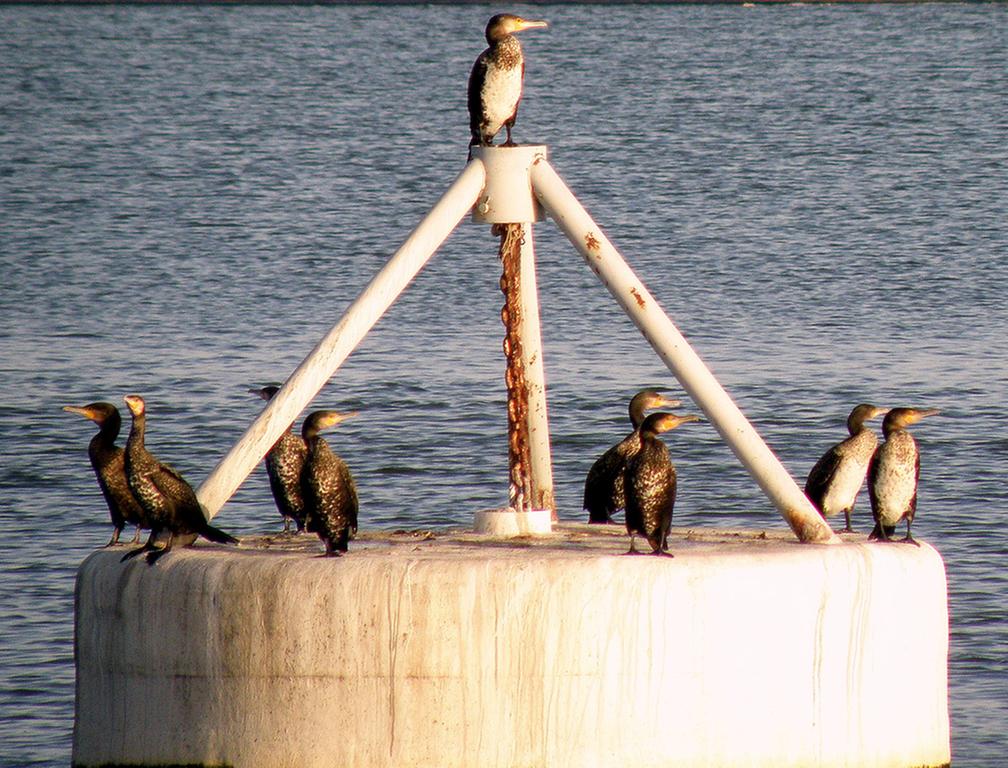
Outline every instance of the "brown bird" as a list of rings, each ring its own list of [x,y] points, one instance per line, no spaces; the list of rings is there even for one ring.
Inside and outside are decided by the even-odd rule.
[[[149,518],[151,526],[151,533],[145,545],[124,555],[123,561],[147,552],[147,562],[152,564],[171,549],[177,537],[194,534],[219,543],[238,543],[237,539],[209,524],[193,489],[175,469],[159,461],[145,446],[146,410],[144,399],[138,395],[127,395],[124,399],[132,415],[132,424],[125,450],[125,471],[129,486]],[[163,548],[156,545],[157,538],[164,531],[169,535]]]
[[[700,420],[696,415],[679,416],[674,414],[661,412],[649,415],[639,429],[641,445],[638,453],[627,461],[624,483],[626,502],[625,518],[627,531],[631,538],[630,548],[627,554],[639,554],[634,545],[634,535],[641,535],[647,539],[653,554],[672,556],[668,551],[668,534],[670,529],[677,488],[677,475],[666,445],[658,436],[685,423]]]
[[[681,402],[666,397],[653,389],[644,389],[635,394],[629,404],[629,417],[634,430],[620,442],[606,450],[593,464],[584,481],[583,507],[589,514],[589,523],[613,523],[612,515],[624,508],[624,472],[628,459],[635,455],[640,447],[639,428],[644,420],[646,410],[659,407],[677,407]]]
[[[473,65],[468,82],[468,105],[471,135],[470,147],[478,145],[489,146],[502,127],[506,129],[505,146],[513,146],[511,132],[515,122],[522,93],[525,64],[521,46],[514,34],[527,29],[548,27],[547,22],[527,20],[512,14],[497,14],[490,19],[484,31],[489,47],[481,53]]]
[[[141,529],[150,528],[146,514],[128,486],[124,465],[124,450],[114,444],[121,430],[121,415],[114,404],[106,402],[94,402],[84,406],[64,406],[62,410],[81,415],[95,423],[100,428],[89,443],[88,454],[102,494],[106,502],[114,529],[107,547],[118,543],[121,532],[127,523],[136,526],[133,542],[138,543]]]
[[[911,525],[915,516],[917,501],[917,490],[920,471],[920,457],[917,442],[906,428],[925,417],[938,414],[938,409],[894,408],[888,412],[883,422],[884,442],[879,446],[872,459],[868,471],[869,492],[875,527],[869,536],[871,540],[890,541],[898,523],[905,520],[907,527],[906,537],[901,541],[917,545],[911,534]]]
[[[818,460],[809,473],[805,486],[805,493],[825,519],[843,512],[845,519],[844,532],[853,532],[851,525],[851,515],[857,497],[864,482],[870,460],[878,444],[878,439],[874,431],[864,426],[865,421],[884,415],[888,409],[876,407],[870,404],[859,404],[849,414],[847,421],[849,437],[833,446]]]
[[[307,455],[301,477],[301,485],[304,502],[306,530],[316,533],[325,545],[325,556],[336,556],[348,551],[348,540],[357,531],[358,511],[358,500],[355,483],[349,469],[343,460],[333,452],[320,432],[337,424],[357,414],[323,410],[311,413],[302,423],[302,435],[307,447]]]
[[[265,462],[271,491],[277,507],[284,521],[284,533],[290,533],[291,520],[295,523],[297,532],[303,531],[305,527],[304,503],[301,490],[301,475],[308,449],[303,438],[288,428],[274,444],[265,457]],[[276,386],[267,386],[259,389],[249,389],[250,393],[255,394],[268,402],[280,389]]]

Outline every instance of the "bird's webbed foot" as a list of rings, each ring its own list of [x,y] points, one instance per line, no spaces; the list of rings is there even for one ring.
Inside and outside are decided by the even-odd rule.
[[[920,547],[920,545],[911,535],[908,531],[905,537],[900,542],[905,543],[911,544],[917,547]]]
[[[170,551],[170,547],[165,547],[163,548],[153,547],[146,557],[147,563],[151,565],[155,564],[159,559]]]

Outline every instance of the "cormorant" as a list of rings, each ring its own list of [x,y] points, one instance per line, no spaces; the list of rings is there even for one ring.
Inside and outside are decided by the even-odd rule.
[[[889,541],[899,521],[906,520],[907,532],[903,541],[917,545],[911,535],[911,525],[915,515],[920,464],[919,451],[915,440],[906,428],[925,417],[938,414],[938,409],[894,408],[887,413],[882,426],[885,440],[878,448],[872,458],[868,471],[869,492],[875,527],[869,536],[871,540]]]
[[[507,132],[505,146],[513,146],[511,135],[521,97],[525,66],[521,46],[514,33],[527,29],[548,27],[547,22],[527,20],[513,14],[499,14],[492,17],[487,24],[485,34],[489,47],[475,60],[468,82],[468,106],[471,134],[470,146],[490,146],[502,126]]]
[[[307,446],[307,455],[301,477],[301,486],[304,503],[306,530],[316,533],[325,545],[325,556],[336,556],[347,551],[349,538],[356,533],[358,516],[358,501],[355,483],[348,467],[339,456],[332,451],[320,432],[325,429],[336,425],[357,414],[324,410],[311,413],[303,422],[301,434]]]
[[[160,462],[144,445],[146,420],[145,401],[138,395],[128,395],[123,398],[132,415],[132,425],[125,449],[125,471],[129,486],[147,514],[151,524],[151,533],[145,545],[124,555],[123,561],[147,551],[147,562],[153,563],[172,548],[176,536],[195,534],[219,543],[237,543],[237,539],[209,524],[206,519],[193,489],[176,470]],[[158,547],[155,542],[161,532],[169,533],[164,547]]]
[[[625,472],[626,529],[632,540],[627,554],[638,554],[634,544],[634,535],[642,535],[648,540],[653,554],[672,556],[668,552],[668,534],[670,530],[677,485],[676,470],[670,458],[668,449],[658,435],[684,423],[699,420],[695,415],[682,416],[662,412],[649,415],[638,429],[641,445],[637,454],[628,460]]]
[[[629,406],[629,417],[634,431],[619,443],[611,447],[594,462],[586,477],[583,498],[583,508],[589,512],[589,523],[613,523],[612,515],[624,508],[624,488],[623,475],[627,460],[638,452],[640,445],[638,430],[644,419],[646,410],[659,407],[677,407],[681,402],[667,398],[655,390],[646,389],[637,393],[631,400]]]
[[[129,488],[124,467],[124,450],[114,444],[121,428],[121,415],[114,404],[106,402],[94,402],[84,406],[64,406],[62,410],[81,415],[97,424],[99,429],[89,443],[88,454],[100,488],[108,507],[114,530],[111,538],[106,546],[117,544],[121,533],[127,523],[137,526],[132,542],[138,542],[141,528],[150,528],[145,512]]]
[[[878,444],[878,439],[874,431],[864,426],[865,421],[884,415],[888,410],[868,404],[859,404],[850,413],[847,420],[849,437],[833,446],[818,460],[809,473],[804,490],[806,495],[825,519],[843,512],[845,518],[844,532],[853,532],[851,525],[851,514],[857,497],[864,482],[870,460]]]
[[[290,533],[290,525],[293,520],[299,533],[305,528],[304,507],[300,483],[301,474],[307,453],[307,448],[302,437],[288,428],[274,444],[265,457],[265,462],[271,490],[277,507],[284,520],[284,533]],[[276,386],[268,386],[258,389],[250,389],[249,392],[269,401],[280,388]]]

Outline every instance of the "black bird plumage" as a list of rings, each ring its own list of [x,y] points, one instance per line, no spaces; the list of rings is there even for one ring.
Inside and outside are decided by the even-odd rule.
[[[284,533],[289,533],[291,521],[295,523],[298,533],[305,529],[304,503],[301,488],[301,476],[308,449],[303,438],[292,431],[293,423],[274,444],[265,457],[265,462],[271,490],[276,506],[284,521]],[[268,401],[279,391],[279,387],[270,385],[259,389],[249,389],[250,393],[255,394]]]
[[[114,530],[107,547],[118,543],[121,532],[127,523],[136,526],[133,542],[139,542],[140,530],[150,527],[146,514],[129,487],[125,471],[124,450],[115,444],[121,428],[121,416],[116,406],[108,402],[94,402],[84,406],[64,406],[63,410],[81,415],[95,423],[99,428],[98,433],[93,436],[88,447],[88,455],[102,493],[108,507]]]
[[[864,425],[866,421],[887,413],[887,409],[868,404],[858,404],[849,414],[847,421],[849,437],[831,447],[816,463],[809,473],[804,490],[806,495],[825,519],[842,512],[846,518],[844,532],[851,532],[851,514],[861,487],[864,483],[869,463],[878,443],[878,439],[874,431]]]
[[[489,20],[485,30],[485,34],[489,47],[481,53],[473,65],[468,82],[468,106],[471,136],[470,146],[490,146],[502,126],[506,129],[505,146],[513,146],[511,135],[522,94],[525,66],[522,48],[514,33],[527,29],[547,27],[546,21],[531,21],[512,14],[497,14]]]
[[[634,430],[621,441],[604,452],[593,464],[586,476],[583,497],[583,509],[588,511],[589,523],[613,523],[612,515],[624,508],[624,471],[628,460],[638,452],[640,445],[639,428],[644,420],[646,410],[658,407],[675,407],[680,404],[678,400],[670,400],[655,390],[645,389],[636,393],[629,403],[629,417]]]
[[[894,533],[897,524],[905,519],[907,527],[904,543],[918,544],[911,536],[911,525],[915,517],[917,502],[917,490],[920,472],[920,457],[917,443],[907,428],[924,417],[940,413],[937,409],[895,408],[888,412],[883,422],[884,441],[875,452],[868,469],[869,492],[875,526],[868,539],[889,541]]]
[[[306,520],[306,530],[316,533],[324,544],[326,556],[337,556],[343,552],[347,552],[349,539],[357,532],[358,516],[358,499],[355,483],[347,465],[330,447],[320,432],[356,414],[324,410],[311,413],[302,423],[302,436],[307,447],[307,455],[302,473],[301,484]]]
[[[700,420],[694,415],[681,416],[661,412],[649,415],[638,429],[641,445],[636,455],[627,461],[624,480],[626,508],[625,520],[627,531],[631,538],[629,554],[638,554],[633,541],[636,535],[645,536],[654,555],[668,555],[668,540],[677,488],[676,470],[671,460],[668,449],[658,435],[687,422]]]
[[[177,537],[196,535],[218,543],[238,543],[237,539],[209,524],[193,489],[176,470],[158,460],[145,446],[146,410],[144,399],[137,395],[127,395],[124,399],[132,414],[132,424],[125,450],[125,470],[129,486],[145,511],[151,524],[151,533],[145,545],[124,555],[125,560],[146,552],[148,562],[152,564],[172,548]],[[156,542],[160,533],[168,533],[164,547],[158,547]]]

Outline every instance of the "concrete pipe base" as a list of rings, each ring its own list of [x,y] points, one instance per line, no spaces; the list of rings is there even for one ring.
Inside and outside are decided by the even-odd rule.
[[[169,554],[152,567],[141,561],[119,562],[124,548],[103,549],[87,558],[78,573],[76,616],[77,699],[73,761],[76,766],[165,765],[277,767],[500,766],[880,767],[943,766],[950,760],[946,673],[948,634],[945,575],[941,557],[929,545],[867,544],[861,536],[833,546],[799,545],[782,534],[672,532],[672,557],[623,556],[628,541],[616,527],[561,524],[552,535],[503,540],[462,532],[364,533],[342,558],[322,558],[318,541],[306,535],[245,540],[239,548],[199,545]]]

